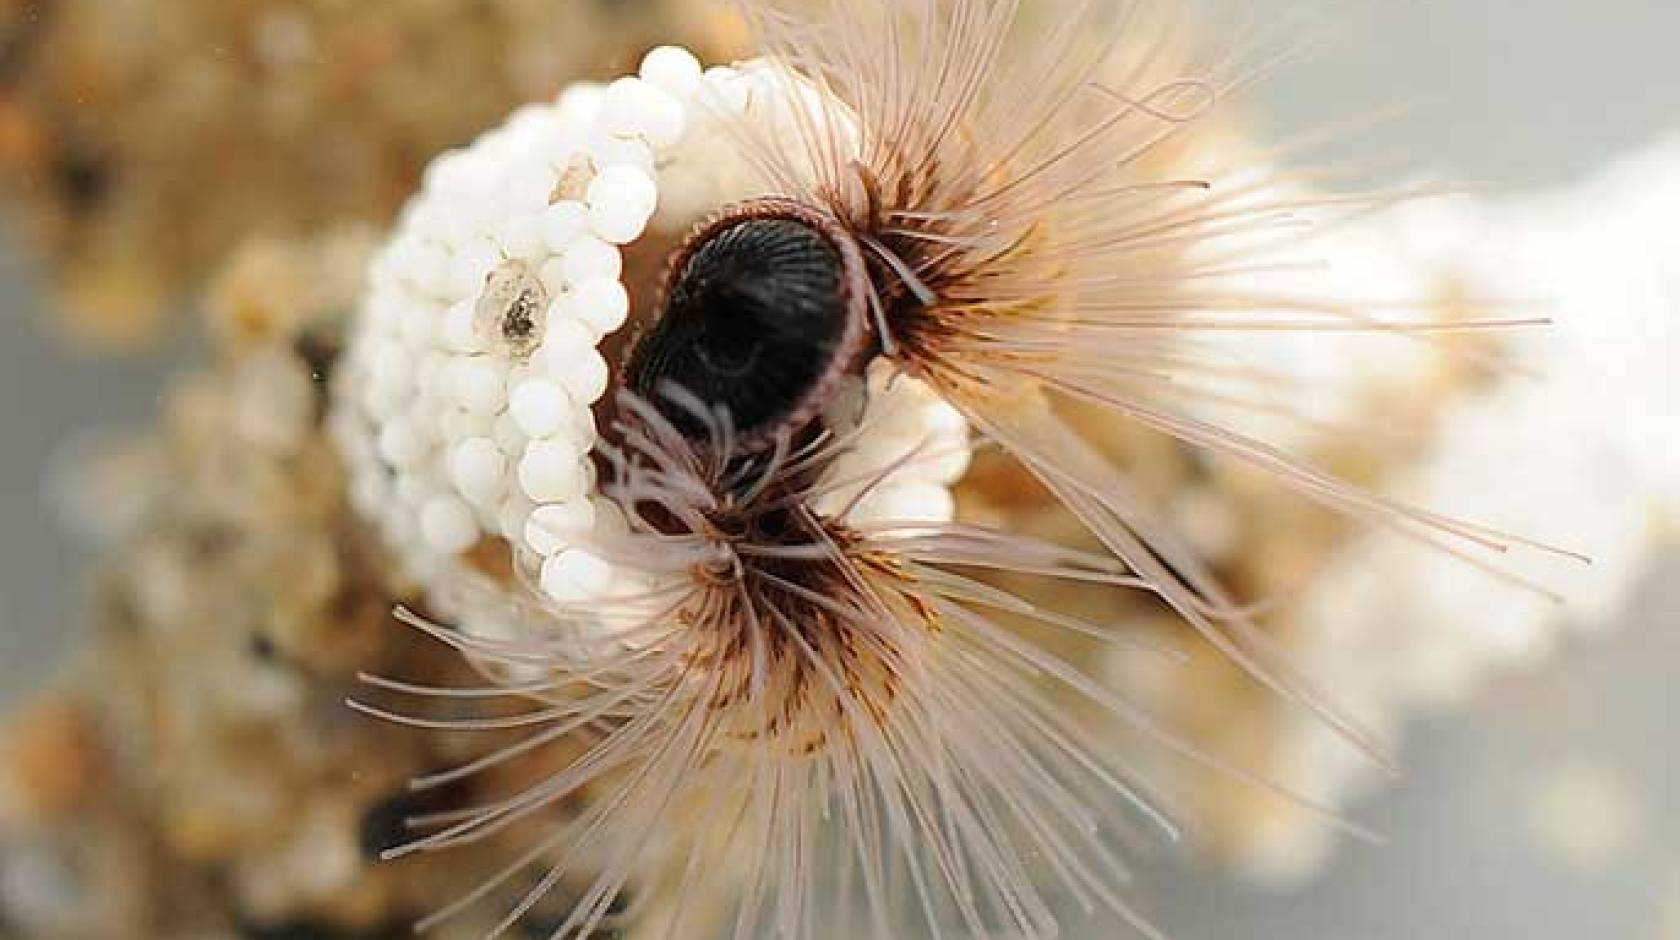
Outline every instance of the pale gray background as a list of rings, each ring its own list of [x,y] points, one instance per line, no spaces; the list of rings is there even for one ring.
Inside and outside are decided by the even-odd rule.
[[[1147,906],[1177,940],[1387,940],[1391,938],[1675,940],[1680,896],[1680,713],[1680,630],[1680,564],[1670,563],[1643,594],[1625,630],[1602,644],[1571,648],[1565,662],[1540,676],[1513,677],[1483,692],[1472,711],[1417,724],[1404,754],[1409,776],[1398,788],[1355,812],[1359,820],[1391,836],[1385,849],[1347,845],[1329,875],[1303,891],[1272,895],[1170,867],[1150,874]],[[1408,167],[1510,190],[1568,182],[1616,153],[1680,128],[1680,0],[1368,0],[1345,15],[1336,42],[1268,82],[1260,94],[1268,124],[1278,130],[1316,126],[1396,103],[1413,109],[1359,136],[1353,154],[1401,158]],[[58,531],[41,482],[53,449],[79,429],[142,420],[153,414],[169,362],[83,362],[59,353],[32,330],[44,314],[34,276],[0,240],[0,495],[0,700],[51,671],[55,645],[70,631],[83,557]],[[1625,861],[1607,871],[1585,876],[1546,860],[1525,828],[1518,794],[1523,783],[1571,756],[1603,762],[1630,774],[1646,810],[1644,832]],[[1294,4],[1204,0],[1259,16]],[[1093,938],[1114,934],[1073,924],[1070,933]]]

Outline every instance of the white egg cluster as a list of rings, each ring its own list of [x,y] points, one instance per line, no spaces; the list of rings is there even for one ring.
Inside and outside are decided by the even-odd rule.
[[[612,369],[597,349],[631,314],[621,250],[651,228],[678,233],[727,203],[763,193],[726,122],[752,122],[773,134],[814,102],[812,88],[763,62],[705,71],[687,51],[664,47],[646,56],[638,76],[571,87],[553,103],[526,106],[466,148],[438,157],[375,263],[335,389],[334,432],[351,472],[351,498],[358,513],[375,524],[409,576],[432,587],[462,568],[462,557],[488,541],[505,540],[549,598],[571,604],[614,592],[619,572],[583,546],[608,540],[625,526],[624,516],[596,487],[594,405],[608,392]],[[860,516],[894,513],[921,520],[950,517],[948,485],[966,459],[966,430],[954,413],[929,406],[904,380],[866,401],[870,425],[889,433],[878,442],[867,434],[842,472],[865,473],[869,459],[895,460],[901,442],[931,428],[963,457],[946,457],[938,473],[920,459],[857,504]],[[874,411],[887,405],[894,413],[875,422]]]
[[[1335,677],[1334,698],[1368,727],[1396,739],[1412,716],[1463,704],[1496,677],[1538,668],[1567,650],[1571,631],[1592,633],[1616,627],[1680,519],[1680,385],[1674,380],[1673,355],[1679,349],[1680,233],[1671,221],[1680,209],[1680,137],[1673,138],[1568,189],[1498,203],[1471,198],[1404,202],[1307,243],[1272,272],[1248,274],[1246,289],[1279,296],[1372,297],[1417,307],[1406,319],[1462,317],[1458,298],[1500,298],[1493,315],[1552,317],[1548,327],[1500,334],[1499,340],[1522,369],[1484,377],[1453,400],[1418,457],[1389,475],[1385,496],[1590,556],[1592,565],[1577,564],[1518,547],[1494,565],[1558,594],[1562,603],[1511,584],[1454,556],[1376,531],[1351,540],[1326,561],[1292,603],[1283,634],[1304,674]],[[1328,406],[1316,412],[1345,423],[1371,422],[1372,390],[1410,388],[1427,395],[1446,354],[1430,346],[1364,338],[1355,346],[1333,345],[1322,336],[1297,336],[1280,345],[1242,336],[1243,360],[1296,378]],[[1331,808],[1350,804],[1382,780],[1379,772],[1328,725],[1292,714],[1272,745],[1270,776],[1297,795]],[[1342,840],[1307,813],[1283,807],[1250,834],[1235,860],[1252,879],[1295,884],[1320,869]],[[1209,413],[1208,417],[1257,435],[1273,430],[1262,418]],[[1145,682],[1128,666],[1127,683]]]

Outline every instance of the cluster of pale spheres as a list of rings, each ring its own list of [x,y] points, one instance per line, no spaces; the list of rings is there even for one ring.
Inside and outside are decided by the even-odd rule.
[[[606,85],[574,84],[553,103],[527,105],[468,147],[437,158],[376,261],[338,381],[334,433],[350,467],[352,505],[374,523],[409,575],[430,586],[446,578],[483,539],[506,539],[547,598],[567,605],[647,588],[639,576],[589,548],[626,530],[624,512],[600,494],[593,452],[599,440],[592,409],[609,391],[612,368],[600,353],[603,339],[624,328],[631,309],[622,251],[651,230],[679,234],[727,203],[765,193],[732,136],[743,121],[792,134],[797,109],[817,107],[814,89],[784,70],[763,62],[704,70],[692,54],[665,46],[647,55],[638,74]],[[966,470],[970,447],[965,420],[924,386],[878,362],[829,406],[830,424],[863,429],[829,471],[817,509],[852,520],[947,521],[954,515],[950,487]]]

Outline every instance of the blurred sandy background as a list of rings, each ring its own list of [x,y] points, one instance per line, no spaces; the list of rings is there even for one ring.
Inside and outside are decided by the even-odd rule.
[[[1483,691],[1473,709],[1424,721],[1414,728],[1404,755],[1408,778],[1355,815],[1391,838],[1387,848],[1347,845],[1329,874],[1306,888],[1278,893],[1233,885],[1168,864],[1149,870],[1145,907],[1179,940],[1502,938],[1680,938],[1680,703],[1675,680],[1680,671],[1680,559],[1649,583],[1623,630],[1596,645],[1578,645],[1545,673],[1510,677]],[[1611,157],[1680,130],[1679,2],[1657,0],[1365,0],[1331,44],[1264,85],[1257,96],[1268,131],[1318,126],[1388,105],[1411,106],[1339,151],[1385,160],[1442,178],[1477,181],[1496,194],[1567,184]],[[70,636],[84,556],[61,528],[45,483],[55,455],[81,431],[147,419],[171,361],[114,362],[68,358],[34,332],[45,313],[36,280],[5,240],[0,243],[0,440],[0,702],[52,670],[54,651]],[[1201,1],[1261,18],[1284,2]],[[1597,814],[1579,831],[1536,819]],[[175,343],[174,362],[192,356]]]

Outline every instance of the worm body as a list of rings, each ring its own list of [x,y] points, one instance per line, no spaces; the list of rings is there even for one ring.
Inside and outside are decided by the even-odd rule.
[[[1118,692],[1029,635],[1125,643],[1123,632],[1045,608],[997,581],[1081,582],[1156,597],[1246,672],[1376,755],[1376,744],[1290,667],[1206,565],[1182,541],[1071,412],[1143,427],[1263,470],[1310,499],[1467,555],[1521,542],[1371,495],[1205,418],[1193,406],[1267,381],[1198,354],[1196,337],[1245,330],[1409,332],[1342,301],[1256,294],[1243,274],[1266,269],[1300,217],[1363,211],[1381,199],[1311,200],[1271,174],[1213,169],[1186,140],[1225,93],[1252,79],[1252,61],[1234,52],[1191,66],[1142,7],[1114,20],[1096,3],[1069,8],[1037,42],[1016,42],[1016,4],[1006,0],[834,1],[814,20],[744,3],[767,57],[706,72],[682,50],[656,50],[636,77],[573,89],[436,163],[378,266],[341,384],[336,421],[363,511],[429,592],[434,616],[405,619],[475,661],[492,682],[463,700],[503,691],[528,698],[528,740],[436,778],[441,783],[575,739],[582,755],[521,794],[441,816],[398,853],[460,844],[540,821],[560,801],[586,798],[590,807],[440,919],[514,882],[526,892],[505,927],[585,865],[597,873],[554,936],[587,936],[632,880],[669,901],[661,928],[682,935],[715,902],[739,936],[893,935],[894,913],[907,909],[930,931],[1048,938],[1058,931],[1050,890],[1153,934],[1120,893],[1127,876],[1110,838],[1144,820],[1172,831],[1135,772],[1076,713],[1116,718],[1183,756],[1246,776],[1176,739]],[[1080,521],[1095,552],[960,522],[954,497],[979,435]]]

